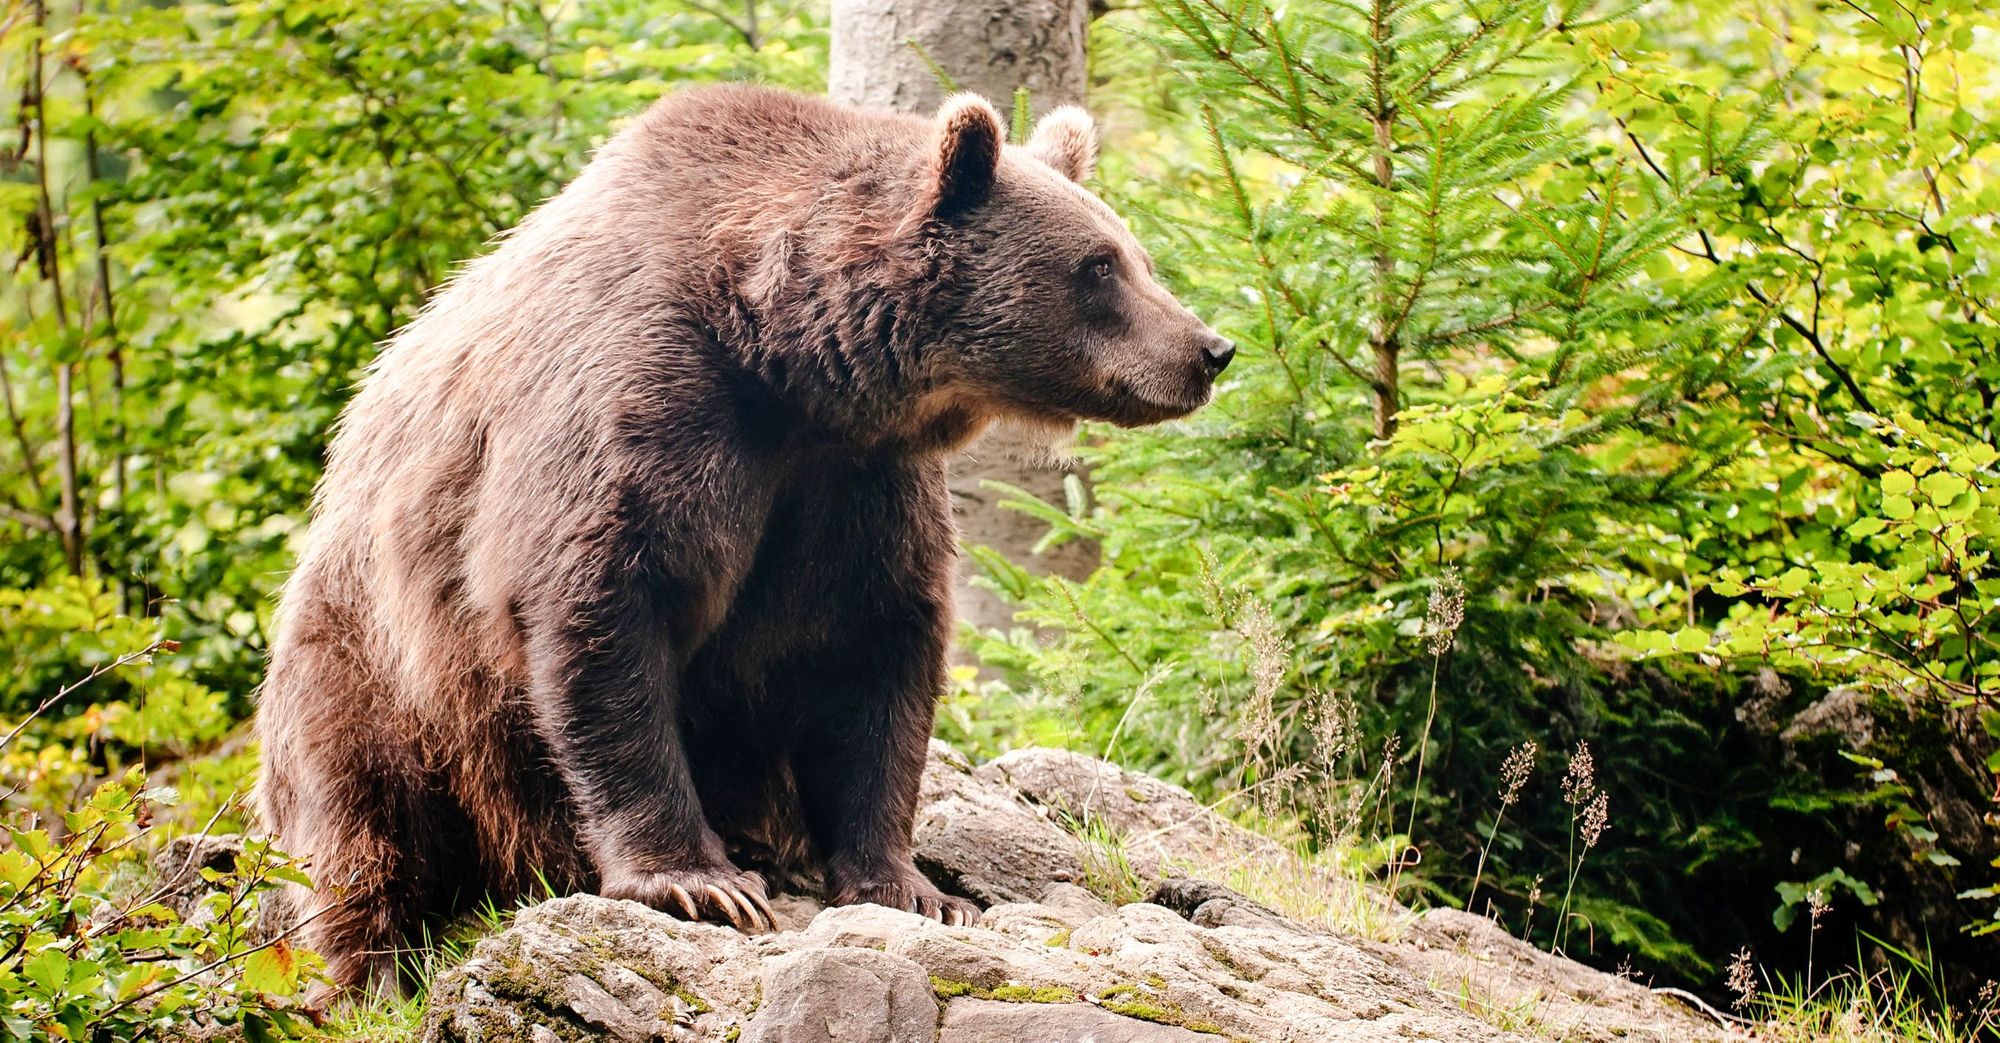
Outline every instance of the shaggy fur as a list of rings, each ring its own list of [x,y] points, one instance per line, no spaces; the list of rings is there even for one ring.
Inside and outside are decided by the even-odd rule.
[[[815,98],[743,87],[688,91],[662,102],[610,142],[573,183],[467,270],[385,349],[339,424],[261,697],[262,813],[284,847],[309,859],[317,890],[299,896],[308,940],[342,984],[397,988],[394,958],[427,923],[488,896],[585,889],[752,929],[767,921],[765,872],[816,874],[833,903],[880,902],[956,923],[978,913],[967,900],[942,894],[912,866],[909,834],[935,699],[943,687],[956,548],[942,470],[946,456],[998,417],[1057,427],[1088,417],[1135,425],[1182,415],[1204,402],[1230,348],[1154,283],[1145,254],[1104,204],[1058,172],[1085,173],[1095,142],[1085,116],[1068,110],[1028,147],[1003,146],[1000,119],[983,100],[954,97],[934,120],[854,111]]]

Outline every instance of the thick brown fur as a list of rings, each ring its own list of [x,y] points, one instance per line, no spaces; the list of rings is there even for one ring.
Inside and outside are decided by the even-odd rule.
[[[958,922],[978,913],[969,901],[943,894],[913,867],[909,834],[935,699],[943,687],[956,552],[943,461],[995,418],[1062,426],[1087,417],[1134,425],[1180,416],[1203,403],[1230,350],[1151,279],[1149,260],[1109,209],[1059,172],[1086,173],[1095,135],[1076,111],[1025,147],[1003,146],[999,119],[983,100],[955,97],[932,119],[859,112],[813,98],[741,86],[688,91],[662,102],[613,139],[574,182],[466,271],[384,350],[339,424],[304,550],[287,588],[260,711],[262,814],[283,847],[308,858],[317,889],[299,896],[305,937],[344,985],[397,988],[396,959],[429,923],[487,897],[588,889],[694,916],[759,926],[768,870],[815,873],[834,903],[879,902]]]

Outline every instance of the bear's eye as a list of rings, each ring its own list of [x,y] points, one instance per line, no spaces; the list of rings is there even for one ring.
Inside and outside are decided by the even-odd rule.
[[[1087,276],[1093,281],[1099,283],[1107,282],[1111,279],[1114,269],[1113,259],[1107,257],[1099,257],[1087,263],[1085,269]]]

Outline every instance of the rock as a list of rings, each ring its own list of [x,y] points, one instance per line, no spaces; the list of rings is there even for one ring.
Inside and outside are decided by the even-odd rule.
[[[226,873],[234,870],[238,856],[243,852],[244,838],[239,834],[203,835],[174,837],[152,858],[152,868],[158,880],[156,890],[161,902],[174,910],[183,920],[199,924],[213,918],[208,912],[200,908],[202,898],[216,889],[200,873],[205,869]]]
[[[1659,1000],[1641,986],[1535,950],[1479,918],[1448,911],[1413,918],[1403,938],[1392,942],[1356,940],[1296,919],[1212,881],[1160,874],[1229,857],[1291,858],[1290,853],[1209,813],[1182,790],[1070,754],[1024,750],[976,770],[947,747],[934,743],[917,824],[920,864],[944,887],[991,904],[976,927],[947,926],[911,913],[872,905],[825,909],[804,895],[774,899],[784,931],[753,938],[713,925],[692,924],[630,902],[576,895],[531,906],[434,981],[421,1030],[425,1041],[739,1040],[767,1043],[1005,1043],[1010,1040],[1169,1043],[1230,1039],[1277,1043],[1409,1038],[1468,1043],[1521,1038],[1474,1015],[1562,1038],[1721,1038],[1711,1025]],[[1054,808],[1087,806],[1148,848],[1149,901],[1115,907],[1081,888],[1083,846],[1055,824]]]
[[[750,970],[760,964],[756,942],[729,928],[689,923],[633,902],[583,895],[552,900],[522,911],[508,928],[478,942],[468,960],[434,979],[422,1028],[423,1040],[483,1043],[531,1039],[630,1041],[720,1039],[755,1002],[757,983]]]
[[[855,947],[885,949],[891,939],[909,934],[941,929],[943,925],[917,914],[873,904],[827,908],[812,919],[798,938],[799,945],[815,947]]]
[[[1100,957],[1115,983],[1097,996],[1118,1011],[1123,1005],[1164,1011],[1175,1023],[1212,1029],[1228,1035],[1255,1040],[1383,1039],[1398,1036],[1445,1040],[1487,1040],[1512,1038],[1458,1009],[1421,982],[1331,935],[1289,929],[1282,932],[1252,927],[1201,928],[1164,907],[1141,903],[1121,907],[1114,916],[1092,921],[1074,931],[1068,946]]]
[[[979,922],[979,926],[1013,938],[1035,944],[1060,944],[1061,939],[1067,938],[1078,921],[1073,921],[1056,910],[1034,903],[1010,903],[990,908]]]
[[[1143,877],[1164,876],[1168,869],[1206,866],[1220,860],[1268,857],[1284,853],[1277,842],[1237,826],[1200,803],[1184,788],[1077,753],[1039,748],[1012,751],[977,769],[975,775],[985,783],[1016,790],[1032,804],[1075,817],[1089,816],[1121,833],[1127,841],[1126,855]]]
[[[1308,929],[1224,886],[1209,881],[1180,878],[1159,881],[1146,898],[1147,902],[1168,908],[1199,926],[1209,927],[1232,926],[1258,927],[1281,933],[1304,932]]]
[[[770,897],[769,904],[777,919],[777,925],[782,930],[799,930],[807,926],[827,906],[812,896],[795,894],[775,894]]]
[[[151,866],[156,879],[154,897],[188,924],[200,926],[215,920],[216,910],[206,899],[223,891],[223,887],[202,877],[203,869],[225,874],[235,872],[247,845],[258,841],[240,834],[198,835],[173,837],[152,857]],[[253,943],[263,942],[290,929],[297,919],[289,888],[265,890],[258,897],[257,911],[245,937]],[[115,914],[113,906],[99,906],[98,914]]]
[[[927,978],[918,964],[898,956],[866,949],[838,948],[799,951],[771,960],[764,975],[763,1004],[741,1037],[743,1043],[932,1043],[937,1037],[937,1005]]]
[[[981,918],[979,926],[1013,937],[1040,944],[1060,936],[1067,936],[1073,928],[1094,918],[1114,912],[1116,907],[1073,885],[1059,884],[1049,889],[1042,902],[1004,904],[991,907]]]
[[[1107,915],[1115,911],[1112,905],[1083,888],[1073,884],[1057,883],[1045,889],[1037,904],[1064,918],[1066,922],[1073,926],[1102,915]]]
[[[988,784],[953,749],[933,739],[920,794],[920,806],[913,832],[915,854],[920,867],[944,888],[986,904],[1035,900],[1053,883],[1075,883],[1083,879],[1083,848],[1077,839],[1051,822],[1046,809],[1039,809],[1010,788]]]
[[[1056,952],[1068,958],[1069,952],[1045,945],[1038,948],[1015,945],[994,945],[984,932],[969,927],[909,936],[892,941],[889,951],[904,956],[923,967],[928,975],[949,982],[961,982],[977,990],[987,991],[1013,986],[1031,989],[1057,989],[1073,995],[1080,991],[1088,977],[1088,969],[1081,960],[1056,958]]]
[[[1444,993],[1466,996],[1470,1002],[1513,1013],[1515,1019],[1569,1040],[1605,1043],[1615,1040],[1717,1040],[1728,1038],[1713,1021],[1657,996],[1644,985],[1544,951],[1510,935],[1487,918],[1458,910],[1430,909],[1397,944],[1373,947],[1386,961],[1419,976]]]
[[[947,1005],[938,1043],[1217,1043],[1218,1037],[1183,1028],[1124,1017],[1087,1004],[1067,1004],[1057,1007],[961,998]]]

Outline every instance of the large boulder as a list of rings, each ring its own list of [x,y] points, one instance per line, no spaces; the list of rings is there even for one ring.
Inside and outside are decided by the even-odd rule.
[[[943,887],[986,904],[1031,900],[1050,884],[1084,880],[1084,853],[1080,842],[1054,822],[1048,808],[1033,803],[1013,788],[996,786],[976,772],[960,753],[934,739],[920,789],[920,804],[913,832],[916,859],[920,867]]]
[[[1397,940],[1354,938],[1293,918],[1189,872],[1236,859],[1281,859],[1289,852],[1201,807],[1185,790],[1073,754],[1024,750],[977,769],[939,743],[926,773],[917,828],[919,862],[942,886],[991,905],[976,927],[952,927],[879,905],[824,909],[808,895],[780,899],[781,932],[756,937],[679,919],[631,902],[576,895],[527,908],[434,982],[422,1028],[426,1043],[702,1040],[825,1043],[1190,1043],[1194,1041],[1513,1040],[1515,1026],[1560,1039],[1719,1039],[1714,1027],[1635,984],[1523,946],[1477,916],[1435,912],[1418,919],[1376,895],[1371,901],[1402,914]],[[1147,901],[1114,906],[1084,890],[1086,847],[1058,823],[1085,814],[1127,838],[1134,870],[1153,883]]]
[[[1408,1038],[1472,1042],[1514,1038],[1462,1011],[1422,982],[1336,937],[1278,925],[1203,927],[1164,907],[1138,902],[1085,919],[1073,904],[1014,903],[990,909],[978,927],[948,927],[916,915],[873,905],[826,909],[803,930],[750,939],[723,928],[687,923],[632,902],[575,895],[544,903],[521,913],[510,927],[480,942],[466,961],[436,979],[422,1030],[427,1043],[724,1040],[764,1043],[987,1043],[1004,1040],[1164,1043],[1220,1037],[1261,1041]],[[1038,942],[1022,923],[1050,924],[1056,932]]]

